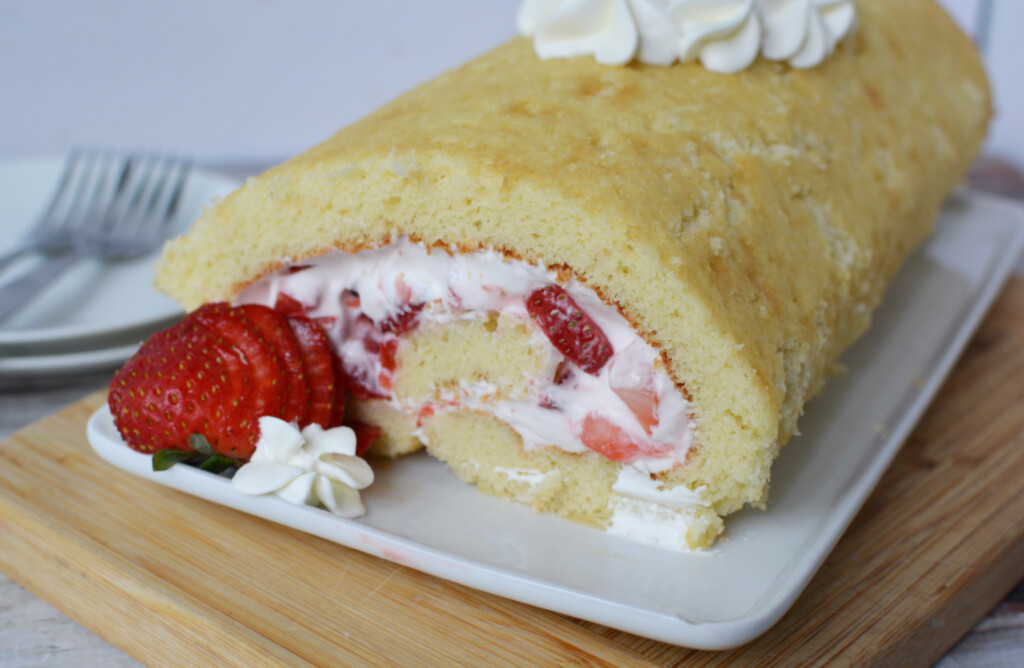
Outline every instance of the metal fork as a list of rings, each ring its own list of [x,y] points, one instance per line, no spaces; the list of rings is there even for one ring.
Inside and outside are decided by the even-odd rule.
[[[28,302],[74,264],[88,257],[99,257],[107,261],[127,260],[149,253],[169,236],[190,169],[190,164],[180,160],[156,156],[130,156],[101,153],[75,153],[70,158],[55,195],[41,221],[10,260],[27,252],[41,252],[56,256],[53,260],[0,287],[0,321]],[[0,270],[9,260],[6,256],[0,259]]]

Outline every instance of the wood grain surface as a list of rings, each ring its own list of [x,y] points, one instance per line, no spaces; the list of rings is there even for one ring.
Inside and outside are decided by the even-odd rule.
[[[939,658],[1024,577],[1024,387],[1024,278],[1013,278],[1007,286],[937,398],[831,556],[789,613],[769,632],[748,645],[728,652],[699,652],[660,643],[482,593],[120,473],[94,455],[85,440],[84,424],[104,396],[96,393],[0,443],[0,570],[125,651],[150,665],[494,665],[588,664],[593,665],[786,665],[828,663],[839,665],[927,665]]]

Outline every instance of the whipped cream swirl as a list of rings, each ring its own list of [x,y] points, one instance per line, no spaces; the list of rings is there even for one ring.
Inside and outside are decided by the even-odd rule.
[[[533,39],[538,56],[545,59],[592,56],[601,64],[622,65],[634,60],[653,65],[668,65],[678,60],[682,62],[700,61],[705,68],[715,72],[734,73],[749,67],[759,54],[770,60],[786,61],[795,68],[812,68],[834,52],[836,45],[852,31],[856,22],[855,0],[524,0],[517,15],[517,26],[520,33]]]
[[[338,427],[326,430],[316,424],[309,425],[300,431],[296,425],[267,415],[259,419],[260,436],[251,460],[240,468],[231,480],[236,491],[249,495],[260,495],[272,493],[294,504],[322,505],[335,514],[348,518],[358,517],[366,513],[358,491],[371,485],[375,476],[366,461],[355,455],[356,439],[353,431],[347,427]]]

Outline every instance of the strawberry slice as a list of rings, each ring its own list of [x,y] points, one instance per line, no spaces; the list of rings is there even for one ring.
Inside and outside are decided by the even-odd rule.
[[[639,387],[618,387],[612,383],[611,388],[616,395],[628,406],[648,435],[652,433],[653,428],[659,424],[658,411],[659,404],[656,392],[652,386]]]
[[[166,448],[190,453],[193,448],[239,460],[250,460],[259,436],[259,418],[270,415],[306,425],[315,421],[326,428],[342,423],[343,389],[336,380],[335,367],[338,363],[323,328],[306,316],[287,316],[260,305],[231,306],[225,302],[204,305],[173,326],[153,335],[114,377],[109,389],[109,404],[119,431],[130,447],[149,454]],[[178,457],[164,458],[167,462],[182,461]]]
[[[342,355],[341,364],[347,392],[354,396],[362,398],[386,398],[387,394],[380,384],[380,373],[374,370],[374,365],[366,363],[373,357],[379,358],[382,352],[382,341],[384,337],[369,317],[360,313],[352,322],[348,337],[350,341],[348,345],[361,346],[362,352],[353,351],[350,355]]]
[[[285,391],[285,399],[280,418],[285,421],[300,424],[307,424],[310,410],[311,398],[311,390],[306,378],[302,353],[287,318],[277,311],[258,304],[247,304],[240,307],[244,314],[256,327],[284,367]]]
[[[375,440],[379,438],[381,434],[381,428],[375,425],[353,420],[345,423],[345,425],[354,431],[356,439],[356,447],[355,454],[358,456],[363,456]]]
[[[305,304],[284,292],[280,292],[274,305],[274,310],[280,313],[288,316],[301,315],[305,315],[308,309]]]
[[[561,286],[554,284],[534,290],[526,299],[526,309],[544,331],[554,347],[588,374],[596,375],[612,356],[613,350],[605,334],[591,318],[579,308],[576,303]]]
[[[599,414],[591,412],[583,420],[580,438],[585,446],[612,461],[630,462],[640,458],[658,458],[668,456],[672,451],[671,446],[644,442],[636,442],[622,429]]]
[[[378,330],[383,333],[391,333],[397,336],[402,334],[408,331],[414,327],[420,313],[426,304],[422,302],[420,303],[406,306],[402,311],[395,315],[389,317],[383,321],[378,326]]]
[[[302,316],[291,316],[287,320],[301,351],[303,365],[310,389],[310,401],[308,423],[316,423],[326,428],[339,424],[343,406],[343,398],[337,387],[332,351],[325,332],[315,321]]]
[[[380,345],[380,352],[381,370],[378,377],[378,382],[381,388],[389,392],[393,389],[394,372],[396,368],[396,357],[399,341],[398,337],[389,337]]]
[[[258,415],[280,417],[285,403],[285,385],[282,379],[283,365],[259,330],[240,308],[235,308],[226,303],[220,302],[203,305],[188,317],[206,328],[225,344],[236,347],[252,369],[254,385],[250,400]]]
[[[191,451],[190,435],[200,433],[206,435],[211,444],[219,444],[225,435],[230,439],[237,435],[224,425],[237,425],[248,418],[248,403],[242,400],[253,378],[235,349],[221,344],[204,328],[189,320],[184,320],[171,327],[154,334],[115,375],[109,387],[108,402],[118,430],[131,448],[148,454],[164,448]]]

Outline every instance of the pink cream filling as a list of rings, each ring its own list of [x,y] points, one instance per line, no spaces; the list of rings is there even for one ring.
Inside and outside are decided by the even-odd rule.
[[[440,411],[464,408],[486,411],[505,421],[521,435],[525,448],[552,446],[571,452],[594,451],[614,461],[627,462],[642,473],[659,473],[683,463],[693,441],[690,405],[663,368],[658,352],[639,336],[616,309],[604,303],[591,289],[578,281],[560,282],[555,272],[543,266],[509,258],[491,249],[465,253],[429,248],[400,237],[387,246],[351,254],[335,252],[284,269],[257,282],[239,296],[237,301],[300,310],[323,324],[345,368],[350,395],[374,397],[420,417]],[[442,402],[403,403],[392,393],[398,337],[414,328],[433,326],[462,319],[485,319],[494,313],[530,324],[549,357],[542,376],[524,379],[530,390],[524,399],[495,398],[494,387],[484,382],[466,382]],[[597,329],[598,343],[575,345],[547,325],[548,304],[538,307],[537,295],[563,295],[562,300],[583,312],[589,333]],[[598,356],[592,350],[606,345]]]

